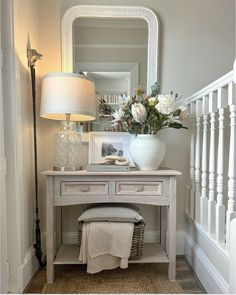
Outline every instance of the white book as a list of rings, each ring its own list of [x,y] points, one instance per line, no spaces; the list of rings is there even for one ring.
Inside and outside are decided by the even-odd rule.
[[[130,167],[129,165],[119,166],[121,165],[107,164],[98,164],[92,163],[87,165],[87,171],[92,172],[123,172],[130,171]]]

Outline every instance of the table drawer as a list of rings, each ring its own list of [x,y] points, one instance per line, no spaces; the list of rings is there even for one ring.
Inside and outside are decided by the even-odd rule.
[[[62,181],[61,184],[61,195],[64,196],[83,195],[108,195],[108,191],[109,183],[107,182],[82,182],[74,181],[76,182],[66,181]]]
[[[163,195],[163,183],[162,181],[154,182],[133,182],[119,181],[117,182],[116,183],[116,195],[137,195],[147,195],[152,196]]]

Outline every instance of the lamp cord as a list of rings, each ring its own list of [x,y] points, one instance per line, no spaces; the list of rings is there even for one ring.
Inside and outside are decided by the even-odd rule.
[[[36,113],[36,83],[35,66],[35,62],[42,57],[40,56],[42,55],[35,56],[35,52],[37,52],[33,49],[29,49],[27,53],[31,75],[32,96],[33,116],[33,126],[34,148],[34,161],[35,183],[35,235],[35,241],[34,245],[35,251],[35,256],[37,257],[40,267],[42,267],[46,264],[42,260],[42,255],[43,255],[41,247],[41,238],[40,221],[39,214],[38,193],[38,168],[37,147],[37,134]]]

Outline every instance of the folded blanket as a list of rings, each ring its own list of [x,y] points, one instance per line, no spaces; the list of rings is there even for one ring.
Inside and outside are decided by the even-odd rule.
[[[83,263],[87,263],[87,273],[96,273],[102,270],[107,269],[112,269],[117,267],[126,268],[128,267],[128,259],[130,255],[134,225],[133,223],[120,222],[92,222],[88,223],[84,223],[82,230],[82,239],[79,258]]]

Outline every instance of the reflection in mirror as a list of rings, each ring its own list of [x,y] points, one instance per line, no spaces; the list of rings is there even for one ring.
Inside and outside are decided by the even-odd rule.
[[[114,109],[131,97],[134,93],[134,89],[141,85],[146,87],[147,83],[147,67],[148,33],[148,25],[145,20],[136,18],[97,18],[93,17],[85,18],[80,17],[74,20],[73,25],[73,71],[85,73],[94,80],[98,97],[103,99]],[[108,114],[100,114],[100,120],[93,124],[93,130],[97,130],[101,131],[110,130],[112,125],[108,124],[110,119]]]
[[[93,67],[95,72],[126,72],[137,71],[134,67],[138,68],[138,78],[136,78],[137,82],[145,87],[147,83],[147,57],[148,35],[148,25],[146,21],[141,19],[115,18],[77,18],[73,23],[73,49],[74,71],[84,71],[89,72]],[[95,63],[94,66],[90,63]]]

